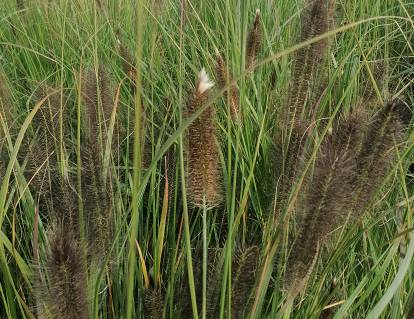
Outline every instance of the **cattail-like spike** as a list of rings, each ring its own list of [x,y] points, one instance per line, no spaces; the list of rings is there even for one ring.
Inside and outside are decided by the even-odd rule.
[[[231,310],[232,312],[231,317],[235,319],[242,318],[244,310],[249,307],[250,301],[249,303],[250,296],[253,290],[255,282],[255,277],[259,261],[259,248],[256,246],[252,246],[243,250],[239,250],[235,257],[233,258],[232,275],[232,305]]]
[[[262,32],[260,22],[261,24],[260,12],[257,8],[254,21],[251,29],[247,37],[246,52],[246,69],[251,69],[254,65],[256,61],[257,55],[260,49],[261,42],[262,38]]]
[[[314,80],[325,56],[326,48],[326,41],[319,41],[297,51],[294,60],[294,68],[287,101],[288,107],[283,110],[282,118],[282,122],[284,129],[279,131],[279,135],[276,147],[282,157],[278,160],[279,164],[279,184],[276,198],[279,209],[283,206],[287,204],[287,200],[297,177],[298,168],[303,160],[310,122],[309,116],[306,113],[312,114],[312,110],[309,112],[304,112],[304,108],[312,85],[311,81]],[[301,40],[305,41],[322,34],[326,32],[328,26],[327,7],[326,0],[307,0],[309,6],[301,33]]]
[[[242,117],[239,108],[240,103],[239,98],[240,93],[236,85],[231,85],[225,92],[223,97],[225,102],[230,102],[230,112],[233,119],[238,125],[242,124]],[[218,83],[220,89],[223,89],[228,86],[231,81],[233,81],[233,76],[220,53],[217,50],[216,55],[216,75]]]
[[[216,143],[216,136],[215,111],[213,106],[209,106],[188,128],[187,143],[187,164],[188,168],[187,175],[187,193],[189,201],[193,206],[199,207],[203,207],[204,203],[209,207],[217,206],[222,200],[221,177],[218,146]],[[200,73],[195,91],[187,103],[187,115],[190,116],[206,103],[210,90],[214,85],[208,77],[204,69]]]
[[[144,315],[144,319],[161,319],[163,315],[164,303],[162,293],[160,289],[153,288],[149,288],[144,291],[143,306]]]
[[[43,318],[49,318],[56,319],[60,318],[73,319],[89,319],[89,305],[87,291],[87,277],[85,267],[81,257],[83,253],[80,245],[76,240],[72,231],[65,226],[65,221],[61,221],[51,233],[49,238],[50,248],[47,259],[47,264],[48,286],[43,293],[46,306],[43,310]]]
[[[318,72],[326,55],[327,41],[321,40],[297,51],[294,60],[293,78],[290,87],[288,99],[289,110],[287,111],[288,121],[302,117],[303,118],[303,111],[312,87],[312,81],[316,80]],[[328,7],[325,0],[308,0],[309,8],[303,23],[300,41],[305,41],[317,36],[324,34],[328,28]]]

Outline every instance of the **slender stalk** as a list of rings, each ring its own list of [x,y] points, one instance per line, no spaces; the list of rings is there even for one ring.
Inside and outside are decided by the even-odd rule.
[[[202,277],[203,275],[202,282],[202,319],[206,319],[206,302],[207,280],[207,265],[208,267],[207,258],[208,254],[207,235],[207,212],[205,200],[204,199],[202,218],[203,227],[202,231],[203,243],[203,256]]]
[[[135,118],[133,155],[133,187],[132,194],[131,217],[131,230],[129,238],[129,254],[128,258],[129,262],[128,269],[128,283],[127,298],[126,319],[133,318],[134,294],[136,261],[135,248],[135,241],[138,237],[139,207],[139,192],[141,172],[141,114],[142,110],[141,99],[142,92],[141,79],[141,67],[143,42],[144,8],[145,8],[143,0],[138,0],[136,4],[136,59],[136,84],[135,101]]]

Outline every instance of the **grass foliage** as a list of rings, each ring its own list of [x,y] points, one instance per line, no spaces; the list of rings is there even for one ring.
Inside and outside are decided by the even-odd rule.
[[[412,318],[414,313],[414,183],[413,76],[414,2],[410,0],[242,0],[211,1],[123,0],[3,0],[0,12],[0,318],[80,318],[250,318]]]

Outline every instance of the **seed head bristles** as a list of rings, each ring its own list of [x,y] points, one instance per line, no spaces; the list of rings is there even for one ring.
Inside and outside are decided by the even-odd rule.
[[[240,249],[233,258],[232,275],[232,308],[231,306],[232,314],[231,313],[232,319],[243,318],[243,312],[250,307],[250,296],[253,290],[256,278],[256,273],[259,262],[259,248],[256,246],[252,246],[245,249]]]
[[[84,100],[86,120],[88,132],[88,137],[81,149],[82,167],[82,197],[84,210],[86,214],[87,237],[91,247],[90,251],[96,260],[101,260],[107,253],[111,238],[112,184],[111,186],[110,173],[105,180],[104,174],[103,159],[104,148],[107,138],[107,129],[113,106],[113,98],[109,92],[108,78],[104,69],[101,66],[98,71],[98,76],[91,70],[87,72],[83,80],[82,95]]]
[[[319,248],[319,243],[315,238],[311,243],[307,243],[307,249],[301,249],[301,243],[305,239],[299,237],[295,240],[301,242],[297,243],[295,242],[292,248],[291,253],[288,258],[285,276],[284,281],[284,288],[286,291],[289,299],[294,299],[304,288],[315,266],[318,257],[320,246]]]
[[[50,249],[47,259],[47,266],[48,286],[45,293],[46,303],[45,318],[49,318],[48,313],[53,318],[78,319],[89,319],[89,305],[87,291],[87,279],[86,270],[82,261],[82,250],[80,245],[76,240],[72,231],[65,226],[64,221],[61,221],[51,232],[49,237]]]
[[[312,94],[313,84],[316,80],[326,54],[327,40],[321,40],[297,51],[294,58],[294,65],[291,84],[288,96],[288,102],[289,108],[288,115],[289,119],[296,119],[304,116],[304,108],[306,104],[310,105],[309,100],[313,98]],[[324,0],[308,0],[310,7],[307,12],[303,23],[300,40],[305,41],[327,32],[328,27],[327,6]],[[306,113],[312,113],[312,109],[310,111]]]
[[[230,103],[230,109],[231,115],[236,124],[242,125],[242,118],[241,114],[239,110],[239,97],[240,93],[236,85],[231,85],[224,93],[224,101]],[[220,89],[223,89],[228,86],[231,81],[233,80],[233,76],[221,55],[217,49],[216,54],[216,75],[218,84]]]
[[[250,31],[247,38],[246,51],[246,69],[251,69],[255,63],[256,61],[257,55],[260,49],[262,37],[262,32],[260,22],[260,10],[258,9],[257,8],[254,22]]]
[[[393,100],[385,105],[373,118],[362,141],[361,150],[357,157],[357,164],[356,169],[358,174],[354,178],[354,185],[352,212],[354,218],[358,218],[362,214],[389,171],[395,158],[396,147],[403,139],[405,129],[410,121],[411,113],[401,100]]]
[[[81,93],[85,110],[86,126],[90,140],[99,141],[100,144],[106,141],[106,135],[107,129],[113,108],[113,97],[110,91],[109,82],[106,70],[101,66],[99,66],[97,74],[91,69],[85,71],[82,80],[82,84]]]
[[[112,228],[111,218],[112,206],[112,188],[109,174],[107,180],[104,179],[102,162],[98,155],[99,149],[96,144],[88,141],[86,146],[82,147],[82,192],[83,206],[86,218],[87,233],[87,237],[90,244],[90,251],[92,256],[98,261],[105,257],[108,251],[111,242]]]
[[[355,150],[348,147],[342,142],[346,141],[348,145],[354,145],[358,133],[354,128],[352,120],[338,131],[326,137],[318,151],[312,176],[308,178],[296,212],[300,219],[299,226],[299,235],[293,244],[292,251],[288,259],[285,286],[290,296],[294,297],[303,287],[312,269],[320,246],[326,239],[328,235],[345,221],[347,208],[350,204],[350,194],[352,190],[353,177],[356,171],[355,162]]]
[[[159,319],[163,317],[164,302],[161,290],[156,288],[149,288],[144,291],[143,305],[144,317],[146,319]]]
[[[40,198],[40,212],[45,214],[48,210],[58,214],[59,212],[55,210],[53,202],[56,195],[60,190],[60,181],[62,178],[58,171],[60,157],[59,157],[58,146],[60,142],[64,143],[64,140],[60,141],[60,117],[62,114],[62,122],[65,123],[65,113],[61,109],[61,96],[58,94],[53,94],[46,100],[36,114],[32,121],[32,125],[37,133],[37,138],[26,141],[27,151],[24,156],[28,157],[25,172],[26,179],[30,182],[30,186]],[[42,88],[37,92],[35,92],[35,100],[39,101],[52,92],[51,88]],[[67,99],[64,97],[62,109],[64,109]]]
[[[209,207],[216,206],[221,203],[222,199],[221,173],[218,146],[216,140],[215,108],[210,106],[189,126],[187,136],[186,160],[188,169],[187,172],[187,192],[189,203],[196,207],[203,207],[204,203]],[[199,75],[195,91],[187,102],[186,109],[187,115],[190,116],[202,106],[207,100],[213,84],[209,79],[204,69],[202,69]]]

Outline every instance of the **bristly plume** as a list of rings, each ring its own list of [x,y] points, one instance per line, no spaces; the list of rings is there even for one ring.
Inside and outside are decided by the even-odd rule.
[[[106,140],[106,135],[107,129],[113,108],[113,103],[114,99],[110,89],[107,73],[104,67],[100,66],[97,73],[92,69],[86,70],[83,75],[82,80],[81,94],[84,106],[85,107],[86,127],[88,131],[89,139],[100,142],[99,144]]]
[[[286,116],[291,120],[303,117],[304,108],[309,99],[309,95],[312,95],[311,91],[313,86],[313,82],[317,80],[319,70],[325,58],[327,45],[327,40],[321,40],[297,51],[294,60],[294,66],[288,98],[288,108]],[[309,8],[306,14],[303,22],[300,40],[302,42],[323,34],[327,32],[328,28],[328,8],[326,0],[307,0]]]
[[[30,186],[40,198],[40,212],[52,211],[55,213],[60,213],[54,207],[61,209],[53,203],[56,201],[60,202],[65,199],[59,198],[62,193],[61,182],[62,178],[59,171],[59,147],[60,143],[64,143],[60,136],[64,137],[65,123],[65,106],[68,98],[64,96],[62,100],[60,94],[56,93],[50,88],[44,87],[35,92],[35,101],[38,102],[48,96],[34,117],[32,123],[33,127],[38,133],[36,139],[31,139],[25,142],[27,152],[23,156],[27,156],[27,163],[25,171],[26,180],[30,181]],[[60,132],[60,119],[62,116],[62,128],[63,132]]]
[[[321,245],[330,233],[346,221],[351,198],[353,179],[356,168],[355,159],[356,147],[360,142],[361,137],[360,132],[362,123],[351,114],[345,122],[340,124],[333,133],[325,138],[316,156],[313,174],[308,179],[297,209],[297,214],[300,219],[299,228],[299,235],[293,245],[291,253],[288,259],[285,278],[285,287],[291,297],[296,296],[306,283],[314,265]]]
[[[354,179],[354,186],[355,190],[353,194],[354,202],[352,212],[355,218],[362,214],[380,185],[388,173],[394,161],[397,147],[402,141],[404,136],[405,130],[411,119],[411,113],[407,106],[400,100],[394,100],[387,103],[373,118],[369,124],[358,155],[356,168],[357,174]]]
[[[46,307],[43,310],[44,318],[48,318],[85,319],[89,319],[89,306],[87,290],[87,276],[85,267],[81,257],[83,253],[80,245],[76,240],[72,231],[65,226],[65,221],[61,221],[51,233],[49,237],[50,249],[47,259],[47,272],[48,282],[47,287],[43,293]]]
[[[252,27],[247,37],[246,52],[246,69],[251,69],[254,65],[256,61],[257,55],[260,49],[261,42],[262,38],[262,32],[260,22],[261,24],[260,12],[259,8],[256,11],[255,19],[253,23]]]
[[[203,207],[204,202],[208,208],[218,205],[222,200],[222,191],[219,152],[218,146],[216,140],[216,135],[215,110],[213,106],[209,106],[188,128],[186,157],[188,170],[187,173],[187,193],[189,201],[194,207]],[[187,116],[191,116],[206,103],[210,90],[214,85],[208,77],[203,67],[199,74],[198,81],[195,89],[186,106]]]
[[[162,293],[160,289],[154,288],[149,288],[144,291],[143,305],[144,317],[146,319],[158,319],[162,318],[164,306],[164,303]]]
[[[230,104],[230,109],[231,115],[233,119],[237,125],[242,125],[242,116],[239,109],[239,103],[240,105],[239,96],[240,94],[237,85],[231,85],[224,93],[223,97],[225,102]],[[229,84],[229,83],[233,81],[233,76],[229,68],[221,55],[217,49],[216,54],[216,76],[218,84],[220,89],[226,88]]]
[[[105,255],[110,244],[111,230],[112,192],[112,187],[109,172],[105,180],[104,172],[103,159],[104,148],[108,137],[106,133],[113,107],[113,98],[110,93],[107,75],[103,68],[99,68],[98,76],[93,72],[89,70],[83,80],[82,95],[85,108],[86,121],[88,134],[87,139],[81,149],[82,165],[82,196],[85,213],[87,217],[87,231],[88,239],[91,244],[91,251],[93,256],[99,259]]]
[[[231,310],[232,312],[231,317],[234,319],[243,318],[243,312],[249,308],[250,300],[249,302],[250,296],[253,290],[256,278],[256,274],[259,262],[259,248],[256,246],[252,246],[245,249],[240,249],[233,258],[232,275],[232,303]]]
[[[359,110],[351,114],[346,121],[339,124],[332,135],[325,138],[318,152],[312,177],[308,179],[302,200],[297,213],[301,218],[299,235],[294,243],[287,264],[287,271],[285,277],[285,287],[291,297],[296,296],[305,284],[316,261],[319,248],[336,228],[342,227],[353,222],[362,215],[376,191],[383,181],[392,165],[395,154],[395,146],[402,141],[404,127],[410,119],[407,108],[400,101],[396,100],[389,103],[375,115],[365,132],[363,128],[365,121]]]

